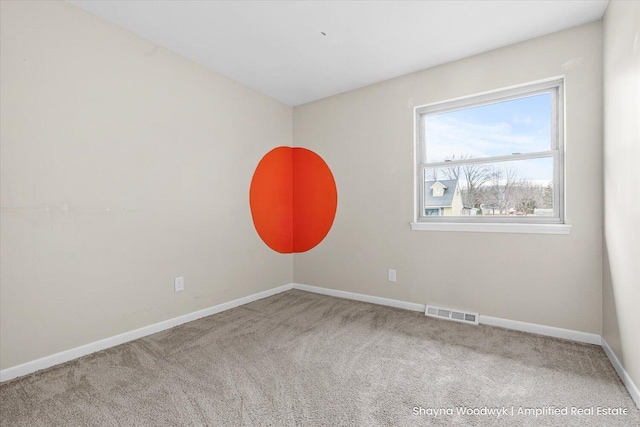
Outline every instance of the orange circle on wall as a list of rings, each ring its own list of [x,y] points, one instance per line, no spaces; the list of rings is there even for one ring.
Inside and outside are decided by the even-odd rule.
[[[279,147],[272,150],[261,159],[253,175],[250,190],[250,206],[254,225],[261,239],[272,249],[281,253],[305,252],[319,244],[327,235],[333,223],[337,207],[337,192],[334,178],[329,168],[322,158],[312,151],[303,148]]]

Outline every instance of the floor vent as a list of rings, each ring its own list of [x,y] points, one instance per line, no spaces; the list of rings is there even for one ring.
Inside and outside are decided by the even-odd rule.
[[[458,310],[454,309],[440,307],[428,305],[426,307],[425,315],[432,317],[440,318],[460,322],[473,324],[478,325],[479,313]]]

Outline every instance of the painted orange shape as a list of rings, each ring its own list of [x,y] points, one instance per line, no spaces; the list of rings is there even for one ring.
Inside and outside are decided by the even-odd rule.
[[[304,148],[279,147],[272,150],[261,159],[253,175],[250,190],[250,205],[254,225],[260,237],[272,249],[281,253],[305,252],[319,244],[327,235],[333,223],[337,207],[337,192],[334,178],[329,168],[322,158],[312,151]]]

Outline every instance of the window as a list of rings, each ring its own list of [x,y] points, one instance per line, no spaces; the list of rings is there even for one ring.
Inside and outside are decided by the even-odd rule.
[[[493,224],[564,224],[563,83],[562,79],[502,90],[416,108],[416,217],[418,225],[426,223]]]

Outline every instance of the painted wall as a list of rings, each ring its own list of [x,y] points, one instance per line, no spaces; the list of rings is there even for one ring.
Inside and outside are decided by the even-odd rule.
[[[324,158],[334,173],[340,198],[333,228],[324,241],[312,251],[294,255],[294,282],[420,303],[428,303],[474,310],[486,315],[600,334],[602,326],[602,143],[602,67],[601,22],[596,22],[405,76],[294,108],[294,144],[312,149]],[[421,105],[552,77],[566,75],[566,198],[567,220],[573,227],[570,235],[539,235],[410,231],[414,208],[413,107]],[[387,268],[397,268],[398,283],[387,282]]]
[[[603,20],[604,67],[604,264],[603,335],[636,385],[640,385],[640,334],[638,330],[640,323],[640,214],[640,171],[638,167],[640,154],[640,2],[610,1]]]
[[[64,2],[1,2],[1,216],[0,367],[6,368],[87,343],[292,282],[292,256],[275,253],[263,243],[251,224],[248,190],[254,169],[263,155],[275,146],[291,145],[292,109]],[[174,276],[185,276],[185,292],[175,293],[173,289]]]

